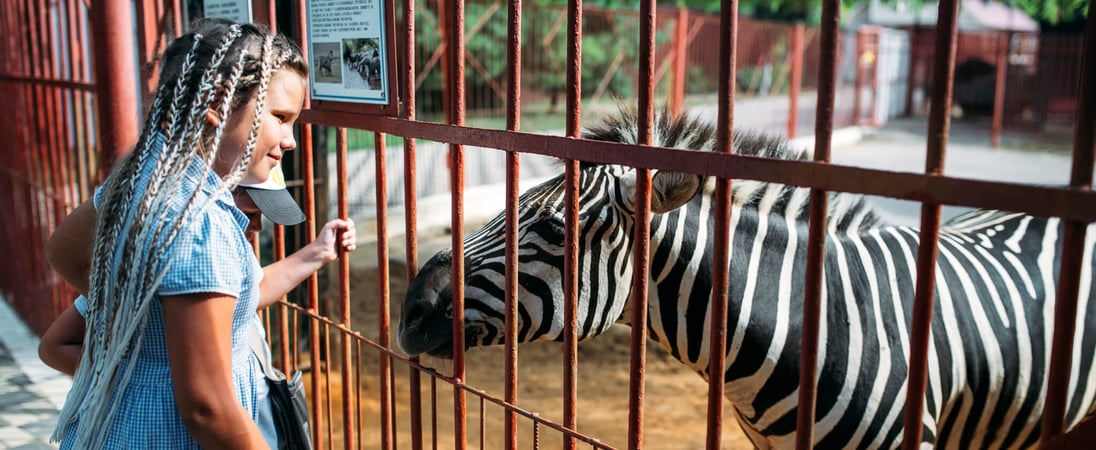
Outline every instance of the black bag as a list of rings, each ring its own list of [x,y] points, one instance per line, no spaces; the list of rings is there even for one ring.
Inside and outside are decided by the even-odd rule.
[[[262,366],[269,390],[268,397],[271,403],[273,419],[278,439],[278,450],[312,450],[312,444],[308,406],[300,371],[296,371],[292,379],[287,379],[282,371],[272,366],[269,350],[261,334],[251,331],[249,338],[249,345]]]
[[[269,398],[272,404],[272,411],[279,442],[279,450],[312,450],[312,445],[308,406],[300,371],[296,371],[292,379],[287,380],[278,369],[271,367],[269,371],[274,371],[278,375],[277,379],[266,377],[269,388]]]

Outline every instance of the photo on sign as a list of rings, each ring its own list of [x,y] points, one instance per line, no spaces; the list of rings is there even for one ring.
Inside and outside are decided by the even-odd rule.
[[[312,46],[313,64],[315,72],[315,83],[321,83],[342,84],[344,79],[342,69],[343,67],[340,48],[340,44],[337,42],[314,43]]]
[[[353,38],[342,40],[342,60],[349,70],[345,71],[343,86],[347,88],[377,90],[381,89],[381,73],[380,40],[376,38]]]

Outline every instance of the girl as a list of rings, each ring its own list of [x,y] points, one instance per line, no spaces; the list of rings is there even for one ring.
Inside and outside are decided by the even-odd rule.
[[[78,370],[53,438],[61,440],[61,448],[267,448],[258,423],[261,403],[266,402],[263,375],[245,339],[261,297],[271,302],[343,249],[354,248],[353,224],[335,220],[323,228],[302,266],[287,263],[263,273],[244,235],[249,220],[234,204],[230,191],[239,183],[257,184],[266,180],[285,152],[295,147],[291,129],[303,104],[307,67],[294,43],[253,25],[213,20],[197,23],[194,31],[170,43],[165,53],[159,86],[137,146],[116,168],[96,193],[93,205],[81,205],[61,225],[50,242],[50,260],[65,279],[88,293],[87,328]],[[77,243],[95,222],[89,281],[77,275],[87,253],[61,251],[64,242]]]

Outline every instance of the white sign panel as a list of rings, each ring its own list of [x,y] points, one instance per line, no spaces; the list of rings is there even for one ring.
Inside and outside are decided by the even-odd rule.
[[[209,18],[221,18],[231,20],[238,23],[248,23],[252,22],[251,0],[204,0],[204,17]]]
[[[388,73],[389,61],[386,40],[384,0],[309,0],[307,11],[311,66],[311,92],[312,99],[387,105],[390,101]]]

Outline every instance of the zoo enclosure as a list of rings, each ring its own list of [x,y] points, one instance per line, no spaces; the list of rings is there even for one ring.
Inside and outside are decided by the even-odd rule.
[[[722,214],[729,214],[729,179],[751,179],[813,187],[817,193],[834,190],[923,201],[923,242],[936,242],[941,203],[997,208],[1065,218],[1066,228],[1058,299],[1058,324],[1073,324],[1084,226],[1096,220],[1096,197],[1091,190],[1096,114],[1096,77],[1088,75],[1077,99],[1072,184],[1065,189],[957,179],[940,175],[946,147],[951,66],[956,58],[945,44],[935,55],[929,155],[924,176],[827,165],[834,116],[817,116],[815,163],[768,160],[731,154],[729,131],[734,121],[736,38],[743,31],[732,8],[722,12],[719,35],[721,62],[717,82],[721,154],[589,142],[578,137],[582,121],[581,32],[584,14],[574,3],[567,10],[567,85],[565,95],[566,137],[521,133],[520,33],[510,31],[506,91],[506,131],[466,127],[461,31],[446,36],[450,69],[443,84],[447,124],[417,120],[415,91],[403,90],[400,117],[381,117],[316,110],[305,112],[298,168],[304,179],[298,188],[307,214],[306,235],[314,234],[317,219],[314,129],[335,125],[340,216],[346,216],[346,126],[376,132],[375,155],[382,162],[387,151],[383,132],[402,136],[408,210],[404,224],[409,257],[403,275],[411,278],[417,268],[414,182],[416,139],[425,139],[450,144],[454,252],[461,254],[463,149],[472,145],[506,151],[509,212],[516,204],[519,152],[566,158],[568,182],[576,186],[577,160],[637,166],[642,171],[665,169],[720,177]],[[39,333],[73,296],[50,270],[41,255],[44,241],[64,215],[88,196],[113,158],[125,151],[134,139],[137,104],[124,57],[133,42],[100,19],[129,16],[127,0],[53,3],[25,0],[0,4],[0,19],[4,25],[2,91],[18,114],[2,128],[16,142],[3,150],[11,163],[0,171],[3,186],[3,251],[9,256],[0,277],[0,288]],[[437,410],[438,384],[452,386],[452,447],[467,447],[470,395],[479,400],[480,424],[488,406],[506,417],[507,447],[518,448],[517,421],[532,424],[533,442],[539,442],[540,433],[559,433],[565,446],[609,447],[606,443],[577,431],[574,388],[576,343],[573,333],[565,344],[563,418],[554,421],[522,409],[512,393],[518,381],[509,369],[504,399],[463,383],[463,346],[455,342],[453,366],[448,375],[427,369],[393,349],[389,337],[388,259],[386,183],[377,182],[378,287],[376,324],[361,324],[350,320],[348,260],[338,263],[337,298],[320,297],[320,279],[309,279],[300,305],[284,302],[267,313],[267,324],[282,368],[310,365],[313,421],[317,448],[375,446],[389,448],[438,446]],[[649,131],[656,74],[656,13],[650,1],[640,11],[638,89],[641,135]],[[147,62],[181,26],[180,4],[138,0],[138,50]],[[827,27],[820,30],[819,110],[830,110],[834,101],[837,59],[836,2],[826,2]],[[1096,426],[1088,420],[1063,435],[1064,392],[1052,381],[1044,427],[1052,431],[1043,442],[1047,448],[1069,448],[1072,442],[1093,442]],[[913,385],[906,417],[920,418],[930,296],[920,289],[914,327]],[[255,19],[303,36],[303,2],[259,2]],[[416,78],[414,5],[404,2],[402,6],[401,85],[410,86]],[[643,371],[635,370],[632,377],[629,447],[643,446]],[[1069,368],[1070,326],[1056,327],[1051,380],[1067,379]],[[809,447],[813,399],[813,375],[801,378],[800,449]],[[718,447],[723,410],[722,383],[710,384],[709,447]],[[936,38],[941,42],[954,41],[955,2],[940,2],[944,24]],[[1096,63],[1095,12],[1090,13],[1084,74],[1092,74]],[[645,327],[633,328],[632,368],[644,366]],[[649,205],[649,187],[641,176],[636,223],[641,231],[647,223],[644,205]],[[263,249],[264,257],[285,255],[285,230],[276,226],[272,247]],[[451,30],[463,30],[463,2],[450,3]],[[378,385],[358,385],[365,367],[378,372]],[[644,294],[635,297],[633,322],[642,323]],[[935,254],[927,244],[918,267],[931,268]],[[812,228],[823,220],[817,201],[812,204]],[[726,308],[726,294],[717,289],[713,308]],[[803,367],[812,375],[815,355],[805,351]],[[818,309],[807,308],[804,321],[818,325]],[[408,405],[396,405],[398,386],[409,393]],[[919,285],[932,282],[933,270],[919,270]],[[379,403],[376,413],[364,418],[362,403]],[[398,421],[397,406],[410,408],[409,420]],[[646,239],[637,239],[636,255],[646,255]],[[509,15],[522,11],[519,0],[508,4]],[[718,260],[726,261],[727,247],[717,245]],[[647,271],[637,270],[636,285],[641,288]],[[409,370],[406,378],[395,377],[396,365]],[[914,446],[916,433],[907,433],[907,448]],[[576,264],[571,259],[569,277],[574,282]],[[816,348],[817,342],[807,337],[805,348]],[[818,287],[819,270],[808,274]],[[714,333],[725,332],[725,324],[715,324]],[[155,81],[144,76],[146,93]],[[399,436],[410,436],[410,444],[396,441]],[[571,199],[569,224],[577,207]],[[507,351],[509,368],[516,349]],[[572,286],[567,295],[573,303],[576,294]],[[725,290],[726,277],[715,277]],[[573,259],[573,241],[566,252]],[[460,305],[459,287],[453,300]]]

